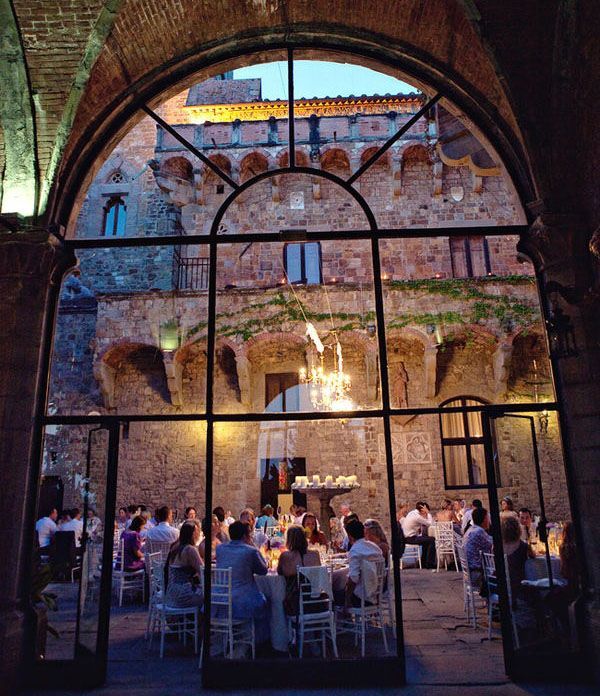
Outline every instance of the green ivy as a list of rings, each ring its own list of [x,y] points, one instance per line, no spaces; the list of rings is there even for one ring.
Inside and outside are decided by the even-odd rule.
[[[484,291],[481,286],[500,282],[511,285],[535,285],[535,280],[528,276],[512,276],[469,279],[385,281],[384,293],[407,292],[423,292],[433,296],[441,296],[463,301],[465,309],[436,312],[401,313],[391,318],[387,323],[387,329],[401,328],[411,325],[421,326],[441,324],[448,328],[480,323],[495,319],[507,333],[516,327],[525,328],[539,318],[539,312],[537,307],[503,294],[496,294]],[[267,300],[249,304],[238,310],[216,313],[218,336],[239,337],[245,341],[262,332],[281,331],[283,326],[304,322],[304,318],[317,324],[333,322],[332,331],[341,332],[364,329],[375,322],[376,316],[374,311],[361,312],[340,312],[326,313],[310,311],[301,300],[287,290],[277,292]],[[197,335],[207,329],[207,321],[201,321],[188,329],[186,338],[206,338],[206,334]]]

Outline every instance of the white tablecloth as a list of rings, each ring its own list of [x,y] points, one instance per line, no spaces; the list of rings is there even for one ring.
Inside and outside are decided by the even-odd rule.
[[[266,596],[269,603],[269,619],[271,642],[273,649],[283,652],[288,652],[288,632],[287,617],[284,610],[283,603],[285,596],[285,578],[274,573],[270,573],[265,576],[255,576],[256,583],[260,591]],[[332,583],[333,591],[344,590],[348,574],[348,567],[333,570]]]
[[[540,555],[532,559],[528,559],[525,564],[525,580],[536,580],[548,577],[547,564],[545,555]],[[560,559],[556,556],[550,556],[553,579],[560,578]]]

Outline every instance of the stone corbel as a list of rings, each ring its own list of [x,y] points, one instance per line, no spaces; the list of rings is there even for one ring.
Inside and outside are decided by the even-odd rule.
[[[193,170],[193,184],[195,192],[195,203],[198,205],[204,205],[205,203],[204,197],[203,176],[203,172],[201,168],[197,168]]]
[[[275,203],[280,203],[281,201],[280,193],[279,188],[279,177],[272,177],[271,179],[272,201]]]
[[[98,361],[94,363],[93,372],[95,378],[99,385],[103,399],[105,408],[109,409],[113,409],[116,407],[115,400],[115,383],[116,369],[103,361]]]
[[[478,194],[482,193],[483,189],[483,177],[475,174],[473,176],[473,192]]]
[[[167,386],[170,394],[172,406],[183,406],[183,385],[182,381],[183,369],[183,365],[175,359],[175,354],[166,350],[163,354],[163,360],[167,382]]]
[[[248,410],[251,410],[251,364],[249,359],[245,356],[241,355],[236,355],[236,365],[241,404]]]
[[[317,182],[313,181],[312,186],[312,191],[313,201],[317,201],[321,200],[321,186],[320,182]]]
[[[507,392],[510,366],[513,350],[512,344],[502,343],[497,348],[493,355],[492,359],[494,380],[494,390],[497,397],[503,396]]]
[[[432,168],[433,182],[433,195],[437,196],[442,194],[443,180],[442,176],[443,172],[443,164],[439,158],[435,158]]]
[[[393,184],[393,196],[397,197],[401,196],[402,192],[402,176],[403,172],[402,159],[401,155],[398,155],[394,153],[391,159],[391,168]]]
[[[424,380],[425,396],[430,399],[435,397],[437,393],[437,352],[438,350],[436,346],[426,346],[424,353]]]

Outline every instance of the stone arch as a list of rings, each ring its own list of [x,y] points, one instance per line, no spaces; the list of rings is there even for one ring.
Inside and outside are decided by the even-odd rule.
[[[360,158],[360,164],[361,166],[367,162],[380,148],[380,146],[367,146],[361,151]],[[390,161],[390,152],[385,152],[376,160],[372,167],[389,167]]]
[[[232,172],[232,162],[230,158],[220,152],[209,156],[209,159],[227,175],[231,176]],[[205,165],[205,170],[203,182],[206,183],[224,183],[222,179],[213,171]]]
[[[161,162],[160,167],[160,175],[169,176],[184,180],[188,182],[193,181],[193,165],[186,157],[180,156],[171,157]]]
[[[310,166],[310,160],[308,156],[304,150],[296,147],[295,152],[296,167],[297,166],[307,167]],[[288,149],[283,149],[277,157],[277,162],[278,166],[284,168],[289,166],[289,153]]]
[[[350,159],[347,152],[343,149],[338,147],[332,147],[323,152],[321,159],[321,169],[335,173],[342,172],[346,174],[350,174]]]
[[[266,375],[276,373],[297,373],[300,368],[307,366],[307,353],[308,343],[302,335],[290,332],[264,332],[249,339],[246,345],[249,389],[248,402],[252,410],[261,411],[265,409],[266,403]]]
[[[510,392],[519,396],[521,400],[535,401],[537,399],[545,401],[553,398],[551,366],[547,350],[546,340],[540,327],[533,329],[524,329],[513,336],[511,343],[512,353],[508,379],[508,388]]]
[[[127,340],[108,346],[94,364],[94,375],[99,383],[106,409],[121,409],[129,413],[134,413],[138,410],[145,412],[149,409],[161,412],[170,400],[163,354],[157,346]],[[138,404],[139,398],[143,398],[143,404]]]
[[[505,381],[506,356],[503,351],[498,352],[499,344],[496,336],[482,327],[474,325],[466,325],[447,335],[437,353],[436,391],[444,400],[455,393],[475,393],[492,402],[497,393],[502,390],[502,382]],[[505,360],[500,360],[498,356],[502,356]]]
[[[239,165],[240,177],[240,181],[241,183],[269,169],[269,160],[265,155],[258,151],[253,151],[244,156]]]

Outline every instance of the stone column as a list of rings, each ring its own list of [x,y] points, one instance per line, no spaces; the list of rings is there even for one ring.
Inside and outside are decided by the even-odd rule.
[[[37,399],[47,388],[47,357],[44,350],[44,336],[52,319],[62,275],[66,269],[75,264],[75,257],[67,253],[60,241],[44,232],[0,233],[0,445],[0,489],[2,493],[3,532],[0,536],[0,634],[0,672],[3,676],[2,693],[11,693],[31,644],[28,634],[28,586],[33,544],[39,467],[39,461],[33,461],[37,446],[33,425]]]
[[[519,245],[519,249],[533,259],[538,274],[540,293],[547,319],[551,300],[556,301],[564,313],[571,319],[578,350],[577,356],[552,356],[552,360],[558,399],[562,405],[562,434],[566,455],[567,478],[571,490],[572,516],[578,530],[579,551],[587,576],[584,610],[588,641],[596,657],[596,664],[600,664],[600,604],[598,594],[600,586],[600,545],[598,541],[597,509],[600,496],[600,368],[600,289],[594,286],[593,264],[599,263],[589,251],[587,241],[591,234],[575,216],[545,214],[537,219]]]

